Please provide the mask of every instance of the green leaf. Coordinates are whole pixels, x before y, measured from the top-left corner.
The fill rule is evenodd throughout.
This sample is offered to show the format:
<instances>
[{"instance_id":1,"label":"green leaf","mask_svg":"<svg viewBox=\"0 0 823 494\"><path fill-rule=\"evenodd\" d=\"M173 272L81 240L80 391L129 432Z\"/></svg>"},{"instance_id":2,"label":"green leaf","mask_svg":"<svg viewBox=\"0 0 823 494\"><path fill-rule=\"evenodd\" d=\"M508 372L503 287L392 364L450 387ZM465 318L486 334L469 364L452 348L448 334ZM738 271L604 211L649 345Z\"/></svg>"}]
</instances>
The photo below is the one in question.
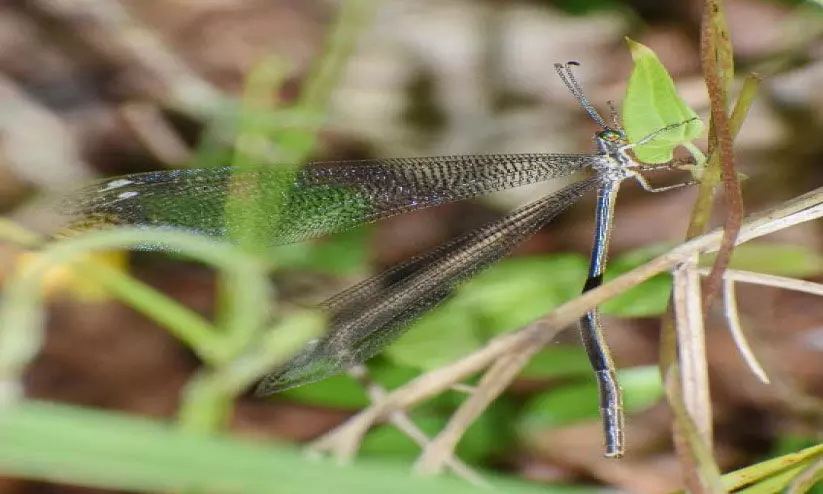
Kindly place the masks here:
<instances>
[{"instance_id":1,"label":"green leaf","mask_svg":"<svg viewBox=\"0 0 823 494\"><path fill-rule=\"evenodd\" d=\"M420 455L421 448L410 438L390 424L384 424L377 427L368 434L362 444L360 451L364 456L396 456L406 458L410 460ZM433 437L447 423L447 416L416 413L412 414L411 418L416 426L428 437Z\"/></svg>"},{"instance_id":2,"label":"green leaf","mask_svg":"<svg viewBox=\"0 0 823 494\"><path fill-rule=\"evenodd\" d=\"M789 277L810 277L820 275L823 271L823 256L811 249L801 246L790 244L781 244L761 242L750 242L736 247L728 268ZM708 267L712 266L716 256L712 254L701 257L701 266Z\"/></svg>"},{"instance_id":3,"label":"green leaf","mask_svg":"<svg viewBox=\"0 0 823 494\"><path fill-rule=\"evenodd\" d=\"M469 311L444 306L439 310L431 311L415 322L411 328L384 352L384 356L398 364L425 370L431 370L456 360L481 347L484 341L479 336L477 321Z\"/></svg>"},{"instance_id":4,"label":"green leaf","mask_svg":"<svg viewBox=\"0 0 823 494\"><path fill-rule=\"evenodd\" d=\"M592 370L584 350L581 346L555 345L544 349L537 354L522 371L521 376L528 379L553 379L586 376L591 375Z\"/></svg>"},{"instance_id":5,"label":"green leaf","mask_svg":"<svg viewBox=\"0 0 823 494\"><path fill-rule=\"evenodd\" d=\"M659 315L665 311L671 291L671 278L669 274L660 274L608 301L601 306L601 310L608 314L626 317L645 317ZM630 251L614 259L607 270L604 279L609 281L651 260L669 249L672 245L663 243Z\"/></svg>"},{"instance_id":6,"label":"green leaf","mask_svg":"<svg viewBox=\"0 0 823 494\"><path fill-rule=\"evenodd\" d=\"M363 387L353 378L346 374L340 374L317 382L291 389L273 396L272 399L278 400L282 398L297 402L316 406L347 410L357 410L367 407L370 402Z\"/></svg>"},{"instance_id":7,"label":"green leaf","mask_svg":"<svg viewBox=\"0 0 823 494\"><path fill-rule=\"evenodd\" d=\"M781 456L777 456L756 464L725 474L722 479L724 489L729 492L752 494L779 492L783 492L788 485L803 469L814 465L823 455L823 445L817 445L795 452L790 452ZM807 492L804 488L797 492Z\"/></svg>"},{"instance_id":8,"label":"green leaf","mask_svg":"<svg viewBox=\"0 0 823 494\"><path fill-rule=\"evenodd\" d=\"M645 317L656 316L664 313L671 293L671 277L667 274L660 274L626 291L619 296L604 303L601 307L603 313L624 317ZM607 277L607 281L611 278Z\"/></svg>"},{"instance_id":9,"label":"green leaf","mask_svg":"<svg viewBox=\"0 0 823 494\"><path fill-rule=\"evenodd\" d=\"M531 399L525 406L522 419L522 433L528 433L537 429L549 428L586 420L599 420L598 390L595 380L590 379L554 388ZM618 376L623 392L625 413L636 413L646 409L658 402L663 397L663 389L657 366L642 366L618 371Z\"/></svg>"},{"instance_id":10,"label":"green leaf","mask_svg":"<svg viewBox=\"0 0 823 494\"><path fill-rule=\"evenodd\" d=\"M364 441L360 450L364 456L399 456L411 460L420 455L421 448L408 437L391 424L384 424L371 431ZM457 457L466 462L477 463L487 458L497 447L493 421L488 414L484 413L477 418L462 436L457 448ZM448 422L449 417L446 413L437 414L431 411L427 413L414 413L411 417L413 421L427 437L431 438L437 435Z\"/></svg>"},{"instance_id":11,"label":"green leaf","mask_svg":"<svg viewBox=\"0 0 823 494\"><path fill-rule=\"evenodd\" d=\"M447 477L422 478L411 475L407 465L359 458L355 465L340 466L331 461L311 461L294 448L241 441L227 436L209 437L187 434L168 425L117 414L41 402L24 402L7 406L0 415L0 470L6 476L123 491L154 492L179 491L250 493L278 493L333 492L362 494L392 492L397 494L426 492L432 494L476 493L478 488L462 480ZM494 489L513 494L546 493L545 486L533 486L520 481L491 478Z\"/></svg>"},{"instance_id":12,"label":"green leaf","mask_svg":"<svg viewBox=\"0 0 823 494\"><path fill-rule=\"evenodd\" d=\"M624 395L624 407L627 413L638 413L651 407L658 403L664 396L664 390L661 379L659 367L652 365L647 366L637 366L617 372Z\"/></svg>"},{"instance_id":13,"label":"green leaf","mask_svg":"<svg viewBox=\"0 0 823 494\"><path fill-rule=\"evenodd\" d=\"M538 395L527 402L520 421L522 433L526 434L538 430L557 427L571 423L598 419L599 415L597 387L594 382L580 382L556 387L549 391Z\"/></svg>"},{"instance_id":14,"label":"green leaf","mask_svg":"<svg viewBox=\"0 0 823 494\"><path fill-rule=\"evenodd\" d=\"M686 105L677 92L672 79L652 50L627 38L628 43L634 62L634 67L628 83L622 107L622 118L629 141L635 143L668 125L683 123L697 117L696 113ZM658 135L649 143L633 148L634 153L641 162L653 164L666 162L672 160L674 148L701 135L703 131L703 123L699 120L693 120L676 128Z\"/></svg>"},{"instance_id":15,"label":"green leaf","mask_svg":"<svg viewBox=\"0 0 823 494\"><path fill-rule=\"evenodd\" d=\"M502 261L480 274L460 289L454 303L473 312L481 321L483 334L491 336L515 330L537 318L565 302L579 295L582 289L588 262L583 256L576 254L563 254L547 256L515 258Z\"/></svg>"},{"instance_id":16,"label":"green leaf","mask_svg":"<svg viewBox=\"0 0 823 494\"><path fill-rule=\"evenodd\" d=\"M358 410L364 408L370 404L369 400L363 387L352 377L344 373L321 381L288 390L275 396L282 396L290 400L310 405L347 410ZM371 376L376 383L387 389L393 389L417 377L420 373L419 368L396 365L389 360L381 356L371 360L367 364ZM446 399L442 395L433 399L434 404Z\"/></svg>"}]
</instances>

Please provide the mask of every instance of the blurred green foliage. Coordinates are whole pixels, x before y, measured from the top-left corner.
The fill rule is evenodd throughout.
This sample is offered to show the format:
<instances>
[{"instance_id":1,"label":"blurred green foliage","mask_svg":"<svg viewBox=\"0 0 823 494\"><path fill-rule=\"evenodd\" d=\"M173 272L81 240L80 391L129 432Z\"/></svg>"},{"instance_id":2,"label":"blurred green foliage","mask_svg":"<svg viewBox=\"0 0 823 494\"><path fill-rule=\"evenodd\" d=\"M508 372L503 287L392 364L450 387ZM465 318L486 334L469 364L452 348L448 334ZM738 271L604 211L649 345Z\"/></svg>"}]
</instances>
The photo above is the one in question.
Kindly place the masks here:
<instances>
[{"instance_id":1,"label":"blurred green foliage","mask_svg":"<svg viewBox=\"0 0 823 494\"><path fill-rule=\"evenodd\" d=\"M310 462L281 445L259 447L219 435L234 400L263 369L243 367L267 361L257 351L277 341L264 335L288 330L306 319L268 320L276 308L258 304L256 313L237 299L237 289L249 280L266 281L264 271L247 277L231 274L228 266L215 262L224 279L217 328L252 328L251 332L225 332L232 340L211 340L210 346L231 346L231 351L206 361L206 368L191 382L183 399L180 428L78 408L27 401L9 404L0 413L0 469L12 475L109 488L163 491L189 489L270 492L273 485L283 492L345 490L361 492L396 491L467 492L475 489L452 479L418 479L406 474L408 468L363 462L354 469ZM409 332L369 365L376 383L395 388L427 370L449 363L483 346L490 338L519 328L580 294L588 262L581 254L556 254L504 260L458 288L450 299L415 323ZM517 397L504 395L469 428L459 446L458 455L468 462L484 463L504 452L520 434L530 434L580 421L598 421L597 389L585 354L579 346L554 345L539 352L521 376L537 385ZM272 97L285 71L271 60L250 76L244 105L229 125L219 121L206 134L191 164L200 167L231 163L239 167L262 160L284 163L304 162L314 149L317 130L323 121L322 106L334 74L319 69L302 100L287 107ZM636 45L644 65L633 74L623 111L630 137L641 138L664 125L680 122L694 115L677 96L672 81L652 55ZM258 253L278 269L310 269L330 276L350 276L368 272L369 228L360 228L317 242L283 246ZM812 250L794 246L746 244L737 250L731 267L791 276L812 276L823 272L823 258ZM275 399L352 411L369 405L365 392L352 378L342 375L283 393ZM663 313L670 294L670 276L659 275L603 305L604 312L624 317L649 317ZM657 403L664 396L657 367L636 367L619 371L628 413L637 413ZM413 458L420 448L390 425L382 425L367 437L362 449L366 455ZM412 419L430 436L440 430L465 397L452 390L411 411ZM659 244L612 258L606 281L648 261L670 247ZM567 0L559 3L568 11L581 14L618 5L611 0ZM506 492L592 492L587 489L532 487L522 483L500 482ZM329 48L328 66L339 66L347 48L340 43ZM664 146L671 147L703 130L696 122ZM165 300L151 297L149 305L166 307L182 321L193 321ZM221 144L224 127L232 128L236 138L235 150ZM137 285L120 279L123 293L147 294ZM775 451L776 455L802 445L787 438ZM174 333L195 350L206 343ZM224 334L205 323L203 333ZM665 150L662 156L645 156L648 163L669 156ZM236 250L220 254L228 265ZM653 115L645 111L649 106L662 111ZM250 244L266 241L251 235ZM242 203L228 209L242 213ZM252 220L247 231L257 232ZM256 323L265 318L267 329Z\"/></svg>"}]
</instances>

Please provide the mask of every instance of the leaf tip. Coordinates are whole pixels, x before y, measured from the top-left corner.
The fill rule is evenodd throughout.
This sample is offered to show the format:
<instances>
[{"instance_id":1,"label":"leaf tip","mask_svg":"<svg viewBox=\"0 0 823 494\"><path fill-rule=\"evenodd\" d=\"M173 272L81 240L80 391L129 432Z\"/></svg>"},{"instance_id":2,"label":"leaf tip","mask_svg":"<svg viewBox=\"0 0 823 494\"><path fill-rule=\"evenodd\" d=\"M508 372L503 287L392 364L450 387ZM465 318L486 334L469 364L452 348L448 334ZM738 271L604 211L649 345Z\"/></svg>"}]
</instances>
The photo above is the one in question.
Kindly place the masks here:
<instances>
[{"instance_id":1,"label":"leaf tip","mask_svg":"<svg viewBox=\"0 0 823 494\"><path fill-rule=\"evenodd\" d=\"M657 58L653 51L650 48L643 44L633 40L627 36L625 39L633 60L635 64L639 61L645 58L650 57Z\"/></svg>"}]
</instances>

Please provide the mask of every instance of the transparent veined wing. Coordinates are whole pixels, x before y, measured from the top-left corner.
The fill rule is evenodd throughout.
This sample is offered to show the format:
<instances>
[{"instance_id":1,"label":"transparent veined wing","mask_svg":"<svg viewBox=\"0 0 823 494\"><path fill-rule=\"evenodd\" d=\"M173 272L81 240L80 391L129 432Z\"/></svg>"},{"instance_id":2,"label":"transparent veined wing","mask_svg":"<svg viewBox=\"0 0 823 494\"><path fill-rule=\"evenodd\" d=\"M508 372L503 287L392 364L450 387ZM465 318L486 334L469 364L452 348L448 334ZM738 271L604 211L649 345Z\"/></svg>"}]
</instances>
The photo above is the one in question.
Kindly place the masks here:
<instances>
[{"instance_id":1,"label":"transparent veined wing","mask_svg":"<svg viewBox=\"0 0 823 494\"><path fill-rule=\"evenodd\" d=\"M333 297L322 304L330 316L330 328L325 336L313 342L284 365L268 374L257 387L256 395L264 395L274 393L331 377L354 365L359 364L374 356L404 333L415 319L433 308L449 296L455 287L510 253L516 247L582 196L600 185L600 178L593 177L568 186L558 192L528 204L498 220L459 237L369 279Z\"/></svg>"},{"instance_id":2,"label":"transparent veined wing","mask_svg":"<svg viewBox=\"0 0 823 494\"><path fill-rule=\"evenodd\" d=\"M220 237L227 236L251 216L255 217L258 237L273 245L304 240L343 230L393 215L563 176L581 170L598 159L597 155L513 154L385 159L310 163L304 166L264 166L252 169L215 168L170 170L128 175L100 181L70 194L62 203L62 211L77 218L77 225L101 223L179 229ZM227 214L227 201L233 197L250 197L249 206L241 215Z\"/></svg>"}]
</instances>

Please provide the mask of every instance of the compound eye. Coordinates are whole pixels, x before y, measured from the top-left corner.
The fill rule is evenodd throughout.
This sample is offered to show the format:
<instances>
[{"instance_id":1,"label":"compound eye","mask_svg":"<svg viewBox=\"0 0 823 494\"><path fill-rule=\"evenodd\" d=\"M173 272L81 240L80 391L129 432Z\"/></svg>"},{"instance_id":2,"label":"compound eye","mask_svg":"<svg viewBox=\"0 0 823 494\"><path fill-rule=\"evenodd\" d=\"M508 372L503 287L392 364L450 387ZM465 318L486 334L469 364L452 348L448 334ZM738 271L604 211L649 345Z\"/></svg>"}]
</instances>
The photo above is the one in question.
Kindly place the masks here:
<instances>
[{"instance_id":1,"label":"compound eye","mask_svg":"<svg viewBox=\"0 0 823 494\"><path fill-rule=\"evenodd\" d=\"M615 142L621 140L623 136L621 132L614 130L609 129L599 133L599 137L605 141L611 142Z\"/></svg>"}]
</instances>

